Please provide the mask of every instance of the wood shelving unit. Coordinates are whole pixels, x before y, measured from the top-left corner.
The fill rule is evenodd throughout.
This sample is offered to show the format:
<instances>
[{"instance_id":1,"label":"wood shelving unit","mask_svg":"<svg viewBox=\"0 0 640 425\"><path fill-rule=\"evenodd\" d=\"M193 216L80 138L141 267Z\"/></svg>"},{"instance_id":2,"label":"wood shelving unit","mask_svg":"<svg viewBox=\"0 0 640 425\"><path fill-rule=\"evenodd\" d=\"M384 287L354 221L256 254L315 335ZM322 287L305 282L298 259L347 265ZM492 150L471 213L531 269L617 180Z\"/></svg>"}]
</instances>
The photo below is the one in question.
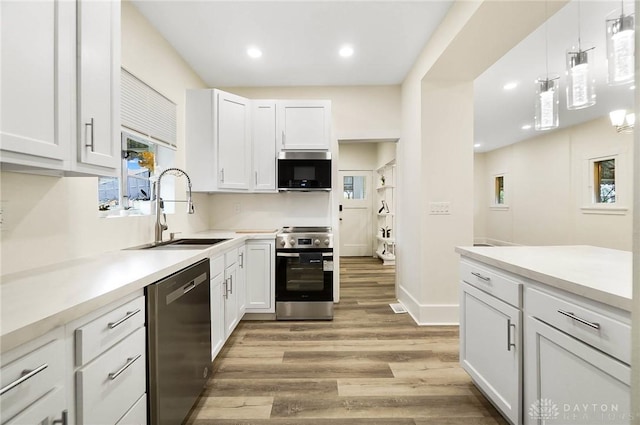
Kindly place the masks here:
<instances>
[{"instance_id":1,"label":"wood shelving unit","mask_svg":"<svg viewBox=\"0 0 640 425\"><path fill-rule=\"evenodd\" d=\"M395 161L391 161L383 166L376 170L378 175L378 186L376 187L378 198L377 209L383 208L385 204L387 208L377 213L378 220L375 238L378 242L376 251L376 255L383 260L383 265L395 265L396 254L396 243L395 238L391 236L387 237L382 237L382 229L385 229L385 235L389 229L390 236L394 234L395 230Z\"/></svg>"}]
</instances>

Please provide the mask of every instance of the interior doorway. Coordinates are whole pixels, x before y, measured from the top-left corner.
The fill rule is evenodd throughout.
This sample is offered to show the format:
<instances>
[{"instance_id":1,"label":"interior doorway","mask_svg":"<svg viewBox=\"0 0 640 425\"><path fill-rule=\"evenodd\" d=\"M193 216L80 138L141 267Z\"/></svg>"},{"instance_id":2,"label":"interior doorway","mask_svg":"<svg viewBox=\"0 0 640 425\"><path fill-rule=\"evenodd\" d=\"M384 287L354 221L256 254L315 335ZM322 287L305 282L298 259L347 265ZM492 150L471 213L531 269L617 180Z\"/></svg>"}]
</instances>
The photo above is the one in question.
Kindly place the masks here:
<instances>
[{"instance_id":1,"label":"interior doorway","mask_svg":"<svg viewBox=\"0 0 640 425\"><path fill-rule=\"evenodd\" d=\"M339 176L341 199L339 215L340 225L340 256L373 256L372 229L372 193L375 189L372 185L372 171L340 170Z\"/></svg>"}]
</instances>

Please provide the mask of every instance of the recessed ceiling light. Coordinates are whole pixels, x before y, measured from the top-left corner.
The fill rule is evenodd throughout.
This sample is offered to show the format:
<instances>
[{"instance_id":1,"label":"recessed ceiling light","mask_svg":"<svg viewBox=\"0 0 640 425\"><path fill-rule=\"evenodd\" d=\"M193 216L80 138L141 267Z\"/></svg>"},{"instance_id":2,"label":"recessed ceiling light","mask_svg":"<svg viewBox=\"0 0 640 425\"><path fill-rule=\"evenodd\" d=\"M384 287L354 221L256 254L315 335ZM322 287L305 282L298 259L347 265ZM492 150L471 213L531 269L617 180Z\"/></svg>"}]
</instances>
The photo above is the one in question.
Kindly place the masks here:
<instances>
[{"instance_id":1,"label":"recessed ceiling light","mask_svg":"<svg viewBox=\"0 0 640 425\"><path fill-rule=\"evenodd\" d=\"M531 129L532 126L529 124L525 124L527 125L523 125L521 128L524 130L528 130Z\"/></svg>"},{"instance_id":2,"label":"recessed ceiling light","mask_svg":"<svg viewBox=\"0 0 640 425\"><path fill-rule=\"evenodd\" d=\"M629 90L635 90L636 87L637 86L633 85L629 87Z\"/></svg>"},{"instance_id":3,"label":"recessed ceiling light","mask_svg":"<svg viewBox=\"0 0 640 425\"><path fill-rule=\"evenodd\" d=\"M256 59L261 57L262 55L262 51L259 49L255 47L250 47L247 49L247 53L249 57Z\"/></svg>"},{"instance_id":4,"label":"recessed ceiling light","mask_svg":"<svg viewBox=\"0 0 640 425\"><path fill-rule=\"evenodd\" d=\"M511 90L517 87L518 85L518 83L516 82L510 82L506 84L503 87L504 90Z\"/></svg>"},{"instance_id":5,"label":"recessed ceiling light","mask_svg":"<svg viewBox=\"0 0 640 425\"><path fill-rule=\"evenodd\" d=\"M475 143L474 146L474 148L478 148L482 146L481 143Z\"/></svg>"},{"instance_id":6,"label":"recessed ceiling light","mask_svg":"<svg viewBox=\"0 0 640 425\"><path fill-rule=\"evenodd\" d=\"M339 51L339 55L342 57L351 57L354 53L354 49L350 46L346 45L342 47L341 47Z\"/></svg>"}]
</instances>

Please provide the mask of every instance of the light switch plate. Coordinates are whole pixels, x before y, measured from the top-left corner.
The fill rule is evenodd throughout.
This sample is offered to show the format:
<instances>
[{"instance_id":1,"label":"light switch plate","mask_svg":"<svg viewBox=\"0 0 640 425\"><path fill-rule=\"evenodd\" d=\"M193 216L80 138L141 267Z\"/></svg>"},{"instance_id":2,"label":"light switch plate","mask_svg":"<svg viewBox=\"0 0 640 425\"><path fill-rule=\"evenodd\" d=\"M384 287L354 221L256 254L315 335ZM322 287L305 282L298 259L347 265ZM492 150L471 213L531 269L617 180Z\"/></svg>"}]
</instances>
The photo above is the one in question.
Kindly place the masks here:
<instances>
[{"instance_id":1,"label":"light switch plate","mask_svg":"<svg viewBox=\"0 0 640 425\"><path fill-rule=\"evenodd\" d=\"M450 202L446 201L442 201L440 202L430 202L429 205L429 215L450 215Z\"/></svg>"}]
</instances>

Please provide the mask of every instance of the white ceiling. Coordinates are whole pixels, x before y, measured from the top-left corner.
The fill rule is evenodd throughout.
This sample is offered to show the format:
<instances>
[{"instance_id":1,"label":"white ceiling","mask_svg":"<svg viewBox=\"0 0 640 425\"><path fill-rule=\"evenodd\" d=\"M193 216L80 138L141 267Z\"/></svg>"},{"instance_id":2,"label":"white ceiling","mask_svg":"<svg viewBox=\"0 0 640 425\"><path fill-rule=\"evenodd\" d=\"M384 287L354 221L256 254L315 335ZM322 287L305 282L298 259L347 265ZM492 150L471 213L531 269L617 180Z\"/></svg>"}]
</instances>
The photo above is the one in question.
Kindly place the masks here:
<instances>
[{"instance_id":1,"label":"white ceiling","mask_svg":"<svg viewBox=\"0 0 640 425\"><path fill-rule=\"evenodd\" d=\"M210 87L258 86L346 85L384 85L401 83L427 41L453 2L429 0L397 1L319 1L297 0L282 1L148 0L131 1L171 44ZM549 72L564 76L566 50L577 42L578 26L578 1L574 0L549 19L547 26L543 25L504 56L475 81L475 141L483 145L475 151L483 152L536 136L535 130L521 130L524 124L533 124L535 79L545 74L545 32L548 36ZM564 80L561 80L560 115L561 128L596 118L614 109L633 107L633 93L628 86L610 87L606 85L605 52L605 18L621 4L612 0L580 1L582 46L595 45L592 61L596 65L597 105L577 111L567 111L564 93ZM350 44L355 50L353 57L346 59L339 56L338 49L345 44ZM250 59L245 50L251 46L259 47L264 53L260 59ZM520 83L516 89L506 92L501 87L512 80ZM633 0L625 0L625 11L632 11Z\"/></svg>"},{"instance_id":2,"label":"white ceiling","mask_svg":"<svg viewBox=\"0 0 640 425\"><path fill-rule=\"evenodd\" d=\"M133 4L172 45L210 87L318 85L384 85L401 83L424 45L451 6L451 1L234 1L133 0ZM339 57L338 51L344 43L353 46L355 53L350 59ZM258 59L247 57L246 48L257 45L264 55Z\"/></svg>"}]
</instances>

